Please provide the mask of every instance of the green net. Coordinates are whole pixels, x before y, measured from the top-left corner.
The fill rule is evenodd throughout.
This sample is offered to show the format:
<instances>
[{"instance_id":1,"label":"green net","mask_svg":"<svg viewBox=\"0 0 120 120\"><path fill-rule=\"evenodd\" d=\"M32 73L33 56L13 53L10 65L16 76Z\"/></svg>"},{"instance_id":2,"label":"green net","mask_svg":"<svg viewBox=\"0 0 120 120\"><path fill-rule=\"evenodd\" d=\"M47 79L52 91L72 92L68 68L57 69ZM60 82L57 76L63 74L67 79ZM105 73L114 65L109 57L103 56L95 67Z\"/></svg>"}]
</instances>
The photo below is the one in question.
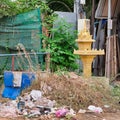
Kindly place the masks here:
<instances>
[{"instance_id":1,"label":"green net","mask_svg":"<svg viewBox=\"0 0 120 120\"><path fill-rule=\"evenodd\" d=\"M18 52L17 47L18 43L23 44L27 52L31 52L31 50L35 51L36 52L40 52L42 47L42 43L40 37L41 32L42 34L42 29L40 13L40 9L38 9L25 13L10 17L4 17L1 19L0 20L0 54L8 54L8 55L9 56L0 57L0 69L9 69L11 68L12 58L9 54L13 53L17 53ZM37 61L43 61L42 58L43 60L42 55L41 57L39 53L39 60ZM18 66L15 68L18 69Z\"/></svg>"},{"instance_id":2,"label":"green net","mask_svg":"<svg viewBox=\"0 0 120 120\"><path fill-rule=\"evenodd\" d=\"M22 43L25 46L26 50L30 50L32 49L36 51L39 51L41 47L40 32L41 34L41 22L40 13L40 9L36 9L36 10L31 11L27 13L20 14L16 16L12 17L7 17L0 19L0 46L3 47L8 47L8 48L16 50L16 46L18 43Z\"/></svg>"}]
</instances>

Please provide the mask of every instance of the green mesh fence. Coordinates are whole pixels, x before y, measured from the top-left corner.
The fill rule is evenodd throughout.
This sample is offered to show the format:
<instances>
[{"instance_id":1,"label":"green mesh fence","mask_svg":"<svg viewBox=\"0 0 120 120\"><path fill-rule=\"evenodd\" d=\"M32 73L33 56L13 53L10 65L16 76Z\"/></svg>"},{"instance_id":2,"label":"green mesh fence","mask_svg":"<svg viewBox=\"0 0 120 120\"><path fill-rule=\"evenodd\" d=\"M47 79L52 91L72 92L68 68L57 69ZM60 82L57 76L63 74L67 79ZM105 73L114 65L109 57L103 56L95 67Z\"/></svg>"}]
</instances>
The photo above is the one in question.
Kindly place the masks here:
<instances>
[{"instance_id":1,"label":"green mesh fence","mask_svg":"<svg viewBox=\"0 0 120 120\"><path fill-rule=\"evenodd\" d=\"M41 19L40 14L40 9L38 9L25 13L21 14L11 17L5 17L1 19L0 20L0 54L7 54L16 53L18 52L17 48L16 48L19 43L23 44L27 52L31 52L31 50L35 51L36 52L41 52L42 44L40 37L40 35L42 31ZM0 57L0 69L10 69L11 67L11 56L7 55L9 56L6 56ZM43 62L43 55L39 55L38 60L39 62ZM20 67L16 66L16 70L17 69ZM6 66L8 67L5 67Z\"/></svg>"}]
</instances>

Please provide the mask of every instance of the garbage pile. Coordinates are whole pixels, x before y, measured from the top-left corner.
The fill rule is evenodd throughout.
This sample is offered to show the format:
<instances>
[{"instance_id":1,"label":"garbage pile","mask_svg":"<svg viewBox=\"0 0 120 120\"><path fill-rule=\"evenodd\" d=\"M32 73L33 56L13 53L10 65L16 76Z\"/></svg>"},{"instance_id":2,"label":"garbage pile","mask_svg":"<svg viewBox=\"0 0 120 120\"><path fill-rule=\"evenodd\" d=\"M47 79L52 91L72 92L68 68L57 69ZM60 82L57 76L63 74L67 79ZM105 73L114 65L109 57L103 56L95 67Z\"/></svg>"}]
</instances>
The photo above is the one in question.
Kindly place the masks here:
<instances>
[{"instance_id":1,"label":"garbage pile","mask_svg":"<svg viewBox=\"0 0 120 120\"><path fill-rule=\"evenodd\" d=\"M25 93L23 97L17 97L19 98L15 100L11 100L5 103L1 104L0 105L0 117L17 117L21 115L23 115L29 117L37 116L51 113L53 111L53 107L54 107L56 102L54 100L52 101L42 96L42 92L38 90L33 90L29 93Z\"/></svg>"},{"instance_id":2,"label":"garbage pile","mask_svg":"<svg viewBox=\"0 0 120 120\"><path fill-rule=\"evenodd\" d=\"M55 107L56 103L56 102L54 99L53 101L48 99L47 98L42 96L42 92L38 90L33 90L29 93L24 93L24 95L23 96L19 96L16 100L11 100L5 103L1 104L0 105L0 117L6 117L13 118L21 116L24 116L30 118L34 117L38 117L42 115L48 115L52 114L56 117L58 118L67 117L71 117L75 115L76 114L74 110L71 108L64 107L58 108Z\"/></svg>"},{"instance_id":3,"label":"garbage pile","mask_svg":"<svg viewBox=\"0 0 120 120\"><path fill-rule=\"evenodd\" d=\"M38 117L42 115L55 115L53 116L57 118L61 118L65 117L66 119L69 118L75 118L73 117L77 114L72 108L66 107L56 108L55 105L56 105L56 101L54 99L53 101L46 98L42 96L42 92L38 90L33 90L29 93L24 93L24 96L21 97L21 96L16 100L11 100L5 103L1 104L0 105L0 117L6 117L13 118L21 116L24 116L29 118ZM94 105L90 105L87 109L92 111L90 112L94 112L99 113L103 112L102 108L93 106ZM78 113L85 113L88 111L80 109Z\"/></svg>"}]
</instances>

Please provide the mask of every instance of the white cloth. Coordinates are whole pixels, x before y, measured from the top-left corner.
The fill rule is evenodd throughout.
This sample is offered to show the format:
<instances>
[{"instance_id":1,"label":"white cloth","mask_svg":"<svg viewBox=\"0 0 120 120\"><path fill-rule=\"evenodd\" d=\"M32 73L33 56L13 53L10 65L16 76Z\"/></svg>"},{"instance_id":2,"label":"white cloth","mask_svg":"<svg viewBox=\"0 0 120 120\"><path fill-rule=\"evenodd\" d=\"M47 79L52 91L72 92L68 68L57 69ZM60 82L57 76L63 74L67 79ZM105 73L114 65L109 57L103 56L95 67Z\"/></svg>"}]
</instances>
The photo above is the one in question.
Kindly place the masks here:
<instances>
[{"instance_id":1,"label":"white cloth","mask_svg":"<svg viewBox=\"0 0 120 120\"><path fill-rule=\"evenodd\" d=\"M22 76L22 72L13 72L13 78L14 78L13 82L13 86L16 87L21 87Z\"/></svg>"}]
</instances>

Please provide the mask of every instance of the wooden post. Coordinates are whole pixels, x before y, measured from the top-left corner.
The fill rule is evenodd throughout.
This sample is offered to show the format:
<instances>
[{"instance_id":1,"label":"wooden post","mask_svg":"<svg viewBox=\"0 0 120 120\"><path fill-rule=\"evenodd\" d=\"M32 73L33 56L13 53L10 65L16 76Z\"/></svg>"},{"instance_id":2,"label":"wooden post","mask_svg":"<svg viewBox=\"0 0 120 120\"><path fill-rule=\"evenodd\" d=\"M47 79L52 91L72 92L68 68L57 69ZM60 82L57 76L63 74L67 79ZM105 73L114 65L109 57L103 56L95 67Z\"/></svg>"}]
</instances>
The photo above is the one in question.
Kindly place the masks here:
<instances>
[{"instance_id":1,"label":"wooden post","mask_svg":"<svg viewBox=\"0 0 120 120\"><path fill-rule=\"evenodd\" d=\"M12 56L12 71L14 71L14 56Z\"/></svg>"},{"instance_id":2,"label":"wooden post","mask_svg":"<svg viewBox=\"0 0 120 120\"><path fill-rule=\"evenodd\" d=\"M49 72L50 70L50 53L47 53L45 57L45 59L46 71ZM49 37L49 32L47 28L43 27L42 31L43 31L44 34L48 37ZM46 43L45 42L47 41L43 40L43 48L46 48Z\"/></svg>"},{"instance_id":3,"label":"wooden post","mask_svg":"<svg viewBox=\"0 0 120 120\"><path fill-rule=\"evenodd\" d=\"M50 72L50 53L47 53L46 58L45 56L46 64L46 71L49 72Z\"/></svg>"}]
</instances>

